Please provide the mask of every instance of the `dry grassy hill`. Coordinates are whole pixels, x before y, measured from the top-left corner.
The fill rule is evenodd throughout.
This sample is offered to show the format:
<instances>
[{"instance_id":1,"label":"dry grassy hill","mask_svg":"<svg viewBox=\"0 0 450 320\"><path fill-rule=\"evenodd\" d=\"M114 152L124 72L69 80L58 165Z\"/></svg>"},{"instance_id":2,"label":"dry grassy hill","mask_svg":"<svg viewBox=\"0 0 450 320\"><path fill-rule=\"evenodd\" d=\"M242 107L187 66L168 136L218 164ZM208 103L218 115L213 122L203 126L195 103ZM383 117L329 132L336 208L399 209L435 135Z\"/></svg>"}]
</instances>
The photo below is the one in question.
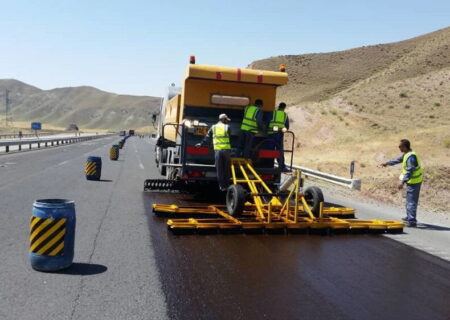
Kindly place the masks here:
<instances>
[{"instance_id":1,"label":"dry grassy hill","mask_svg":"<svg viewBox=\"0 0 450 320\"><path fill-rule=\"evenodd\" d=\"M409 138L422 157L426 171L422 202L428 207L450 211L448 200L450 195L450 68L450 27L429 34L401 42L357 48L339 52L275 57L251 63L252 68L275 70L280 63L286 63L291 82L279 91L279 99L289 103L289 111L300 144L296 161L304 165L347 176L350 160L357 160L357 175L363 178L364 193L370 196L400 203L402 198L393 190L397 181L398 168L378 169L376 165L398 154L397 144L400 138Z\"/></svg>"},{"instance_id":2,"label":"dry grassy hill","mask_svg":"<svg viewBox=\"0 0 450 320\"><path fill-rule=\"evenodd\" d=\"M160 101L158 97L122 95L101 91L95 88L86 86L80 87L59 88L50 90L42 90L16 80L0 80L0 93L4 93L5 89L9 90L11 115L14 121L39 121L48 125L65 128L72 123L76 123L81 129L98 129L117 130L127 128L138 128L150 125L152 114L158 111ZM2 100L2 109L4 108Z\"/></svg>"}]
</instances>

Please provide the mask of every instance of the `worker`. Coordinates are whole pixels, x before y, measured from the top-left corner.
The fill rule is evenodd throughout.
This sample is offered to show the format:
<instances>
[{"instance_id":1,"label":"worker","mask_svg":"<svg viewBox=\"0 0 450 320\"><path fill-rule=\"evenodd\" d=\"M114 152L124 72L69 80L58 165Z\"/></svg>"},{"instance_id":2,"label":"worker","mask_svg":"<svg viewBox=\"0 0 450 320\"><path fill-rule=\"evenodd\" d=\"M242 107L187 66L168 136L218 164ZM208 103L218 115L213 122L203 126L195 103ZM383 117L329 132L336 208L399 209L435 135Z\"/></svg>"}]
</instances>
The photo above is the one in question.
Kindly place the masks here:
<instances>
[{"instance_id":1,"label":"worker","mask_svg":"<svg viewBox=\"0 0 450 320\"><path fill-rule=\"evenodd\" d=\"M263 117L263 113L261 109L263 105L263 101L260 99L256 99L254 105L250 105L245 108L241 128L240 149L240 153L243 158L250 158L251 151L254 137L256 133L264 131Z\"/></svg>"},{"instance_id":2,"label":"worker","mask_svg":"<svg viewBox=\"0 0 450 320\"><path fill-rule=\"evenodd\" d=\"M399 149L403 154L398 158L381 164L382 167L391 166L402 163L402 172L400 176L400 181L397 189L402 190L406 184L406 212L407 216L402 219L408 227L416 227L417 222L416 217L421 186L423 179L423 170L421 161L415 151L411 149L410 141L406 139L402 139L400 142Z\"/></svg>"},{"instance_id":3,"label":"worker","mask_svg":"<svg viewBox=\"0 0 450 320\"><path fill-rule=\"evenodd\" d=\"M230 160L231 152L230 131L229 122L231 122L230 118L225 114L219 114L219 122L211 127L208 131L206 135L201 142L196 144L195 147L200 148L207 141L212 141L215 154L215 164L218 182L220 190L223 191L227 190L229 185L230 175Z\"/></svg>"},{"instance_id":4,"label":"worker","mask_svg":"<svg viewBox=\"0 0 450 320\"><path fill-rule=\"evenodd\" d=\"M272 118L268 125L268 129L269 139L274 141L275 149L279 151L278 165L282 172L290 172L286 167L285 162L284 151L284 131L289 129L289 120L288 116L285 111L286 105L284 102L281 102L278 107L278 110L274 110L272 114Z\"/></svg>"}]
</instances>

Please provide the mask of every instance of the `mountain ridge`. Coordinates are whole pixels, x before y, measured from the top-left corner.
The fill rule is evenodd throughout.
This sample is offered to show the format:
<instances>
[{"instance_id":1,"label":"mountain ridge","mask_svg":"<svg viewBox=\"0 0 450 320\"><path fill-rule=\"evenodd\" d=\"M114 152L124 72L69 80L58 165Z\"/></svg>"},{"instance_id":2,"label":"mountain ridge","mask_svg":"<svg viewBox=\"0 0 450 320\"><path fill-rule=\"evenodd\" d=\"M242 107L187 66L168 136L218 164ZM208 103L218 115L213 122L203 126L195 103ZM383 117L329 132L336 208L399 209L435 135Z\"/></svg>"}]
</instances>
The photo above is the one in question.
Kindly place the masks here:
<instances>
[{"instance_id":1,"label":"mountain ridge","mask_svg":"<svg viewBox=\"0 0 450 320\"><path fill-rule=\"evenodd\" d=\"M0 79L0 92L9 91L10 109L10 117L17 121L38 121L55 126L66 127L75 122L80 128L91 129L119 130L124 128L149 126L151 122L151 115L158 112L161 99L160 97L126 95L107 92L91 86L63 87L44 90L15 79Z\"/></svg>"}]
</instances>

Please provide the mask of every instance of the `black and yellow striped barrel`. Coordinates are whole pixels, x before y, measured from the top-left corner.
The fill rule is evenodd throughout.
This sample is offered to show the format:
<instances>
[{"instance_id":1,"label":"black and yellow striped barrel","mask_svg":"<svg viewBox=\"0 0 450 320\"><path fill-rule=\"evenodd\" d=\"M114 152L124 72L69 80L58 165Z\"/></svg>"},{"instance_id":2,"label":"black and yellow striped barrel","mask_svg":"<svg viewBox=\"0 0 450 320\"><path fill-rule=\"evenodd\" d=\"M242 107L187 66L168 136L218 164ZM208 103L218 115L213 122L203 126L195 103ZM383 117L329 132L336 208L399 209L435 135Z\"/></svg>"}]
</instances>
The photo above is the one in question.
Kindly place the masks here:
<instances>
[{"instance_id":1,"label":"black and yellow striped barrel","mask_svg":"<svg viewBox=\"0 0 450 320\"><path fill-rule=\"evenodd\" d=\"M35 201L30 222L29 251L29 259L31 264L34 269L44 271L54 271L63 269L68 267L72 264L74 255L75 229L76 220L75 215L75 207L73 201L62 199L44 199Z\"/></svg>"},{"instance_id":2,"label":"black and yellow striped barrel","mask_svg":"<svg viewBox=\"0 0 450 320\"><path fill-rule=\"evenodd\" d=\"M119 146L117 145L113 145L110 149L110 160L118 160L119 156Z\"/></svg>"},{"instance_id":3,"label":"black and yellow striped barrel","mask_svg":"<svg viewBox=\"0 0 450 320\"><path fill-rule=\"evenodd\" d=\"M85 171L86 179L89 180L100 180L101 174L102 164L101 157L91 156L89 156L85 164Z\"/></svg>"}]
</instances>

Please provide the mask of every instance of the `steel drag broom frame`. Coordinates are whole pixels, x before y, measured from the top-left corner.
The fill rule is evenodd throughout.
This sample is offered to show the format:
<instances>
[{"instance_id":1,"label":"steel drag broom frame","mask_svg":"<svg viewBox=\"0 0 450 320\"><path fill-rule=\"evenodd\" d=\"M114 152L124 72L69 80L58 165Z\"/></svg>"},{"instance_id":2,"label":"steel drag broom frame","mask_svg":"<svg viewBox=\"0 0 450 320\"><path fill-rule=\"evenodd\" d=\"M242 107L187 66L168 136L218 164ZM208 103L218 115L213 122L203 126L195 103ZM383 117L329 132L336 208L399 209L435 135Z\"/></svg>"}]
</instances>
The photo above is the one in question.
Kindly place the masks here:
<instances>
[{"instance_id":1,"label":"steel drag broom frame","mask_svg":"<svg viewBox=\"0 0 450 320\"><path fill-rule=\"evenodd\" d=\"M247 195L246 200L252 200L241 204L242 212L230 212L230 206L213 205L180 207L175 205L153 204L153 211L157 214L171 217L167 223L169 229L175 233L210 233L219 231L248 232L255 231L299 233L313 232L326 233L332 232L339 233L345 232L354 233L402 233L404 225L402 222L389 220L362 220L337 218L336 216L354 215L355 211L351 208L331 207L324 207L324 202L320 203L319 212L314 215L305 198L299 191L301 176L300 170L293 170L293 185L287 196L272 192L254 169L250 160L234 157L231 161L231 169L233 185L244 185L247 189ZM242 196L231 200L236 201L242 201Z\"/></svg>"}]
</instances>

